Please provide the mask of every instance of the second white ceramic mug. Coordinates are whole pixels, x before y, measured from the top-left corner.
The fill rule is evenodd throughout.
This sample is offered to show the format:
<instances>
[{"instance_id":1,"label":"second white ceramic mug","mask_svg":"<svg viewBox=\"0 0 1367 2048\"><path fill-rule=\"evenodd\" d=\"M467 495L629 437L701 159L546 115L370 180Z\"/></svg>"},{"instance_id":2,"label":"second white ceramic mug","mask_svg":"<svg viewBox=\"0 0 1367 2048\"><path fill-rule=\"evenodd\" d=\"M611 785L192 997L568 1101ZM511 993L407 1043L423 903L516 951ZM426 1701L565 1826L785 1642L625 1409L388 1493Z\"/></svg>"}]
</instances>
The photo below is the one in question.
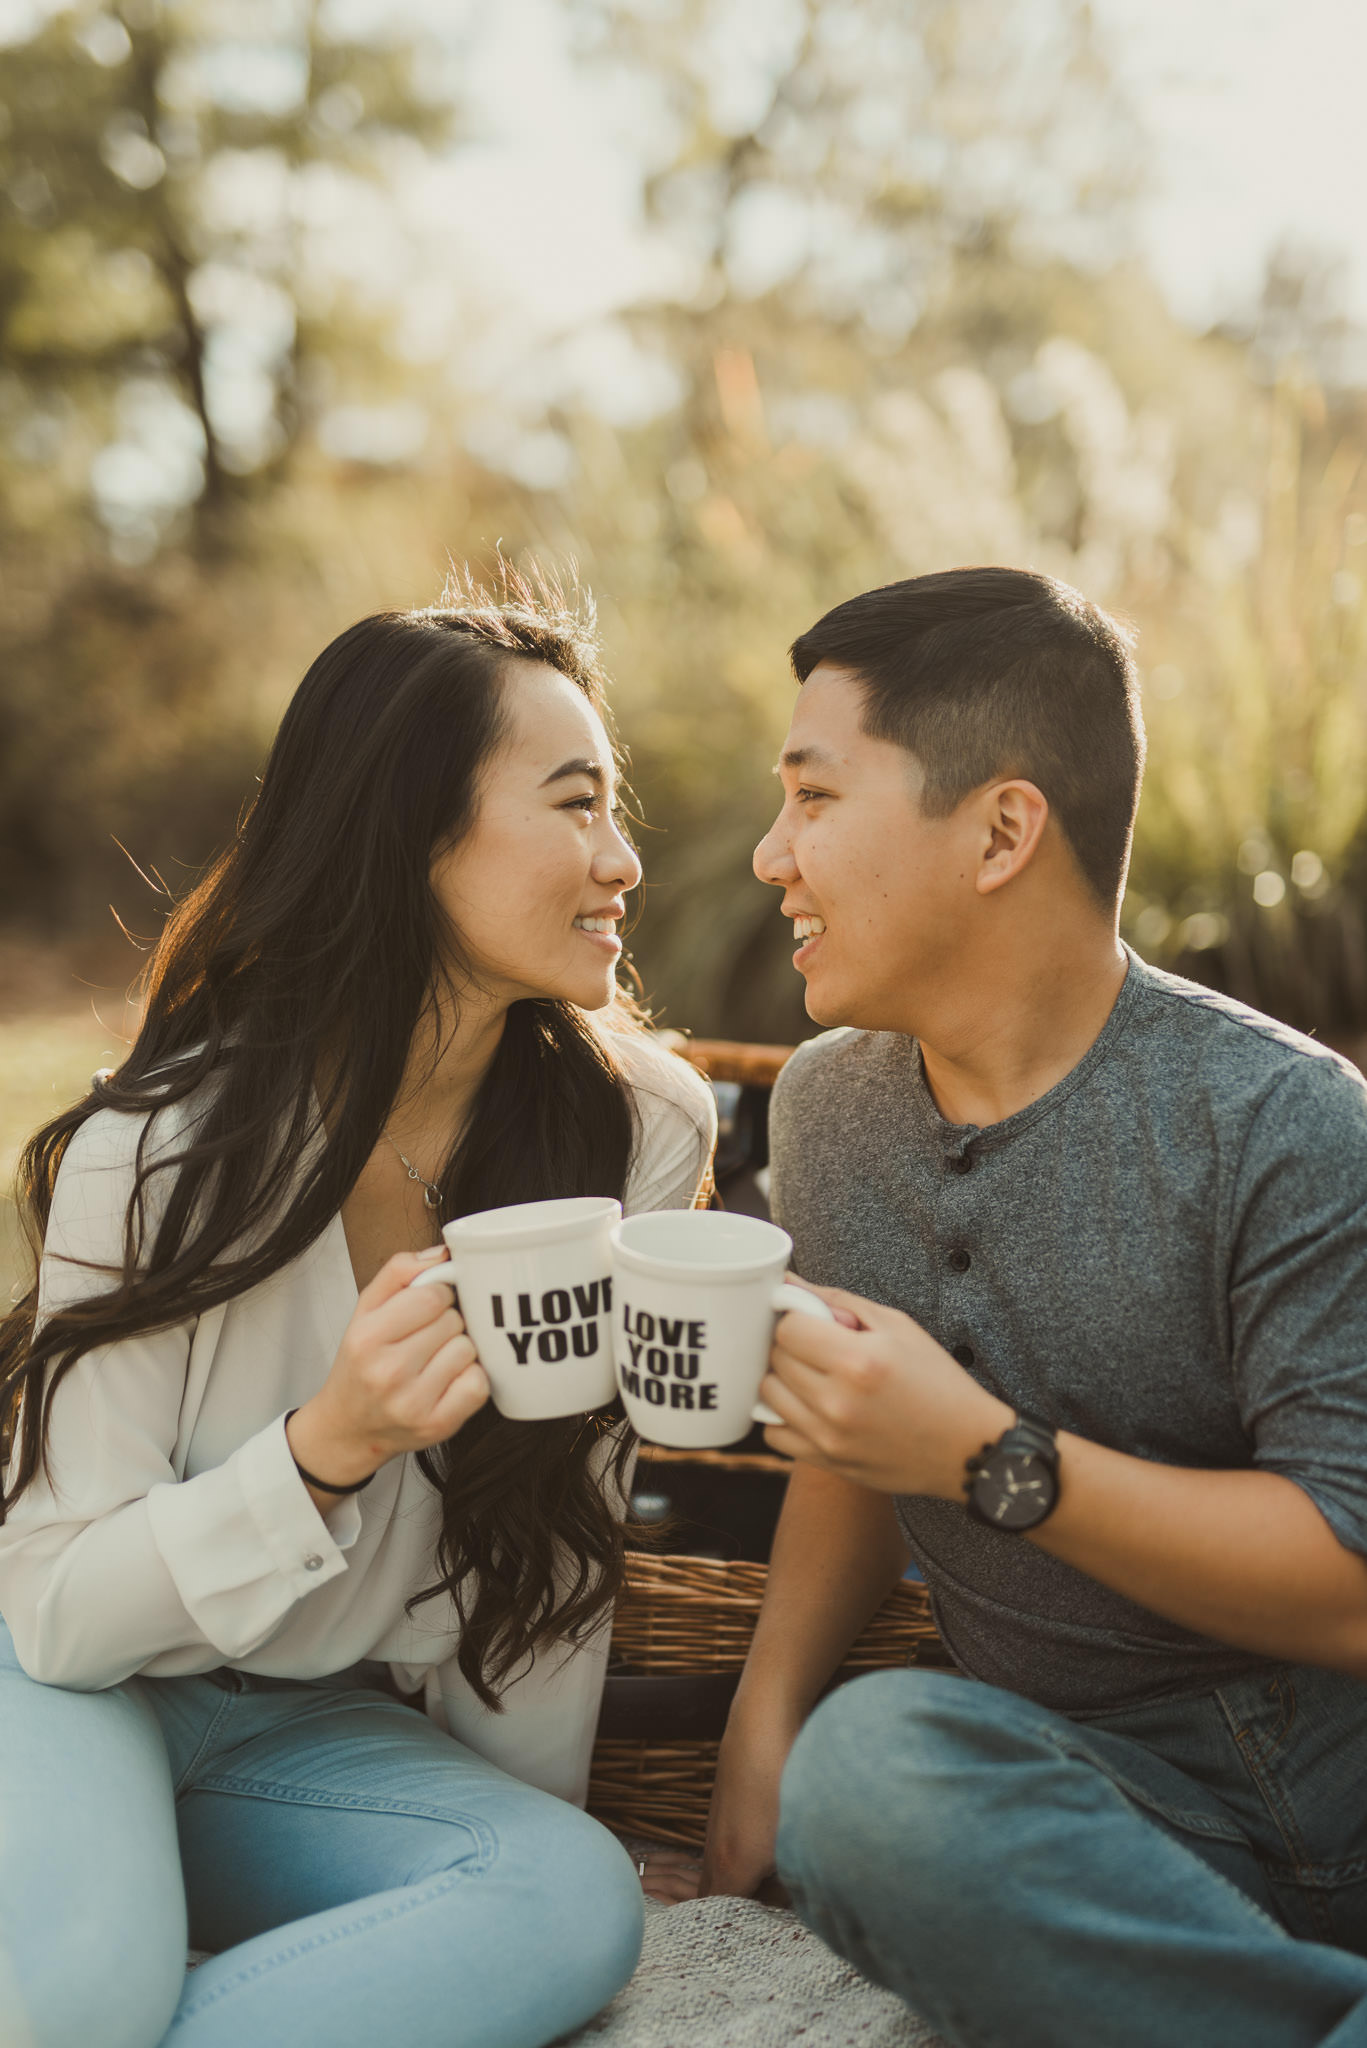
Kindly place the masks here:
<instances>
[{"instance_id":1,"label":"second white ceramic mug","mask_svg":"<svg viewBox=\"0 0 1367 2048\"><path fill-rule=\"evenodd\" d=\"M485 1211L457 1219L442 1228L450 1262L425 1268L410 1285L448 1285L457 1291L459 1308L488 1378L495 1408L511 1419L538 1420L586 1412L612 1402L616 1395L611 1336L612 1291L610 1229L621 1214L621 1203L605 1196L546 1200Z\"/></svg>"},{"instance_id":2,"label":"second white ceramic mug","mask_svg":"<svg viewBox=\"0 0 1367 2048\"><path fill-rule=\"evenodd\" d=\"M833 1312L815 1295L784 1281L793 1241L777 1225L747 1216L715 1211L661 1211L631 1216L611 1228L614 1306L612 1323L617 1383L629 1419L643 1439L678 1448L713 1448L739 1441L755 1421L777 1425L783 1419L756 1399L767 1369L775 1317L790 1310L833 1322Z\"/></svg>"}]
</instances>

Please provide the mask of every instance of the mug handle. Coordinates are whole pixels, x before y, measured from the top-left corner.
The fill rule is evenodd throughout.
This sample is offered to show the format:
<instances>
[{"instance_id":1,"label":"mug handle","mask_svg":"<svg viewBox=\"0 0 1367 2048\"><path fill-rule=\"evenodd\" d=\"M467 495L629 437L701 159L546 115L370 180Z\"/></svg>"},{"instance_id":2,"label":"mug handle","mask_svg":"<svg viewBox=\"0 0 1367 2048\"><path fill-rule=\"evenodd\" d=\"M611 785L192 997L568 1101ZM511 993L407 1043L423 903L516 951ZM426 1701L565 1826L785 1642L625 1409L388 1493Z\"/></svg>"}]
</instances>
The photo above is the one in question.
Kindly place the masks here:
<instances>
[{"instance_id":1,"label":"mug handle","mask_svg":"<svg viewBox=\"0 0 1367 2048\"><path fill-rule=\"evenodd\" d=\"M444 1284L455 1290L457 1286L452 1262L448 1260L443 1263L426 1268L418 1273L409 1284L410 1287L437 1284Z\"/></svg>"},{"instance_id":2,"label":"mug handle","mask_svg":"<svg viewBox=\"0 0 1367 2048\"><path fill-rule=\"evenodd\" d=\"M834 1313L826 1303L813 1293L784 1281L776 1287L771 1297L771 1306L776 1313L796 1312L831 1322L836 1320ZM751 1412L752 1420L768 1426L785 1426L785 1419L761 1401L757 1402Z\"/></svg>"}]
</instances>

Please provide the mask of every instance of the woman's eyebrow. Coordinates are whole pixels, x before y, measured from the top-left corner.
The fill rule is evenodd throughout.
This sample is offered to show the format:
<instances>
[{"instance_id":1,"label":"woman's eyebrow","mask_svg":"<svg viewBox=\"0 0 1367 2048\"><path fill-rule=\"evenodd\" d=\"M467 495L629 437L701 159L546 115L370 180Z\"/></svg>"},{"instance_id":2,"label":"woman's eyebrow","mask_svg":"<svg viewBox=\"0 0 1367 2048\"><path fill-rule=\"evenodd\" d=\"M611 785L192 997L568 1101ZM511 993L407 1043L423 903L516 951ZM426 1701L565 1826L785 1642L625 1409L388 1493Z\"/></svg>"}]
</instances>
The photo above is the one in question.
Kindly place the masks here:
<instances>
[{"instance_id":1,"label":"woman's eyebrow","mask_svg":"<svg viewBox=\"0 0 1367 2048\"><path fill-rule=\"evenodd\" d=\"M561 780L578 775L586 777L600 790L608 784L609 776L602 764L592 759L580 757L564 763L545 778L539 787L545 788Z\"/></svg>"}]
</instances>

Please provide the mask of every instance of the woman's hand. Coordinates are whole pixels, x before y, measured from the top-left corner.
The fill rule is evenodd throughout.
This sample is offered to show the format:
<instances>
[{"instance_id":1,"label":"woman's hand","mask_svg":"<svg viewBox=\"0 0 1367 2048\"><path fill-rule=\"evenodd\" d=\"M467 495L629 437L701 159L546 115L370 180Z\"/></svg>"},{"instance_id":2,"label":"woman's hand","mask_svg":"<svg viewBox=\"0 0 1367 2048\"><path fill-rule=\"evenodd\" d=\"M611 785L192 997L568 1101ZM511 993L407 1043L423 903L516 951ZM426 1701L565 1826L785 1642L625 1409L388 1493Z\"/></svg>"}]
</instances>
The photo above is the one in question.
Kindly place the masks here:
<instances>
[{"instance_id":1,"label":"woman's hand","mask_svg":"<svg viewBox=\"0 0 1367 2048\"><path fill-rule=\"evenodd\" d=\"M698 1857L692 1852L663 1849L646 1853L639 1871L643 1893L659 1903L672 1904L685 1902L699 1895L700 1866Z\"/></svg>"},{"instance_id":2,"label":"woman's hand","mask_svg":"<svg viewBox=\"0 0 1367 2048\"><path fill-rule=\"evenodd\" d=\"M292 1416L287 1431L292 1453L312 1473L346 1486L365 1479L392 1457L438 1444L455 1434L489 1398L489 1384L461 1318L445 1287L408 1285L433 1256L404 1253L391 1258L360 1295L324 1387ZM308 1489L323 1508L335 1507L337 1497Z\"/></svg>"},{"instance_id":3,"label":"woman's hand","mask_svg":"<svg viewBox=\"0 0 1367 2048\"><path fill-rule=\"evenodd\" d=\"M702 1870L701 1894L755 1897L775 1879L780 1779L801 1725L800 1718L746 1706L743 1695L738 1695L722 1741L710 1810Z\"/></svg>"}]
</instances>

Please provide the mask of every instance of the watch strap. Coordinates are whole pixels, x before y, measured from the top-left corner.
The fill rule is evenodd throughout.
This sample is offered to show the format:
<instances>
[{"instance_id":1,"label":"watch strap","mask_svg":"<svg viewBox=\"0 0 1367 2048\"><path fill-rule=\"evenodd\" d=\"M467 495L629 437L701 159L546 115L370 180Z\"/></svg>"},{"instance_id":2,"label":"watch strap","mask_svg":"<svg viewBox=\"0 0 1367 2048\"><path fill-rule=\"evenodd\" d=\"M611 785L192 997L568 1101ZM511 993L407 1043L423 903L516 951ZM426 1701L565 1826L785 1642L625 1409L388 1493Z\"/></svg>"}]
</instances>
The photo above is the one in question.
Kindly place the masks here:
<instances>
[{"instance_id":1,"label":"watch strap","mask_svg":"<svg viewBox=\"0 0 1367 2048\"><path fill-rule=\"evenodd\" d=\"M1042 1457L1056 1467L1058 1459L1057 1434L1055 1427L1042 1418L1023 1410L1017 1412L1015 1422L998 1441L1000 1446L1025 1450Z\"/></svg>"}]
</instances>

